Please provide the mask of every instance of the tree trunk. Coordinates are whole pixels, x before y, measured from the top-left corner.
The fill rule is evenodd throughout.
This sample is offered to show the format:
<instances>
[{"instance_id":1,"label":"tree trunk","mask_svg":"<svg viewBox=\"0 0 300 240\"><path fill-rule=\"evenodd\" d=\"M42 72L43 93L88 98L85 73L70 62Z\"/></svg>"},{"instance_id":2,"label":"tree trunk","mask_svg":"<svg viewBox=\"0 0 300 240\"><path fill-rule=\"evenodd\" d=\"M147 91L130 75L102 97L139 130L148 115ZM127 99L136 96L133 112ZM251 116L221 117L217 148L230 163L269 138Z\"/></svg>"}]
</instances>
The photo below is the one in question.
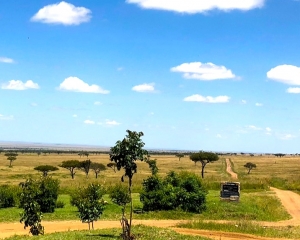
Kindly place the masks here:
<instances>
[{"instance_id":1,"label":"tree trunk","mask_svg":"<svg viewBox=\"0 0 300 240\"><path fill-rule=\"evenodd\" d=\"M248 172L249 175L251 170L251 169L249 167Z\"/></svg>"},{"instance_id":2,"label":"tree trunk","mask_svg":"<svg viewBox=\"0 0 300 240\"><path fill-rule=\"evenodd\" d=\"M201 162L202 163L201 170L201 175L203 179L204 177L204 171L206 164L207 163Z\"/></svg>"},{"instance_id":3,"label":"tree trunk","mask_svg":"<svg viewBox=\"0 0 300 240\"><path fill-rule=\"evenodd\" d=\"M131 191L132 182L132 178L133 177L129 178L129 191L131 204L130 207L131 207L130 210L130 218L129 227L128 236L130 239L131 233L132 218L133 208L132 194Z\"/></svg>"}]
</instances>

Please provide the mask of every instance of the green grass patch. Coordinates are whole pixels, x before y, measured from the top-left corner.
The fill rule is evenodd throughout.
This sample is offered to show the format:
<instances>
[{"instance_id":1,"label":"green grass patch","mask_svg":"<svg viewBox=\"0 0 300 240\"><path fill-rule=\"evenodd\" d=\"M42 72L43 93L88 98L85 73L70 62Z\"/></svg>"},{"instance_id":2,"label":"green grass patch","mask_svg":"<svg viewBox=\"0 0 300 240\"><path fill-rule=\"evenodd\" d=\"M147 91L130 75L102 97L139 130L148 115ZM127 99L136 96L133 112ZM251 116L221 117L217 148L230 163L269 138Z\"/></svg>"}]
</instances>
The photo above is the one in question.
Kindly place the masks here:
<instances>
[{"instance_id":1,"label":"green grass patch","mask_svg":"<svg viewBox=\"0 0 300 240\"><path fill-rule=\"evenodd\" d=\"M121 229L104 229L106 230L84 231L75 231L47 234L43 236L37 236L33 238L36 240L95 240L93 239L102 240L115 240L120 238ZM173 240L208 240L208 238L201 237L197 236L193 236L181 235L173 231L174 230L152 227L147 227L143 225L133 226L132 230L133 234L139 238L137 239L150 240L164 240L168 239ZM6 238L6 240L14 240L33 239L29 236L14 236L9 238Z\"/></svg>"},{"instance_id":2,"label":"green grass patch","mask_svg":"<svg viewBox=\"0 0 300 240\"><path fill-rule=\"evenodd\" d=\"M211 222L197 221L193 221L193 222L176 225L179 226L177 227L203 230L203 229L207 230L218 231L231 232L256 235L258 236L272 238L283 238L300 239L300 227L294 227L290 226L284 227L264 227L250 221L239 221L232 223L226 223L226 224Z\"/></svg>"}]
</instances>

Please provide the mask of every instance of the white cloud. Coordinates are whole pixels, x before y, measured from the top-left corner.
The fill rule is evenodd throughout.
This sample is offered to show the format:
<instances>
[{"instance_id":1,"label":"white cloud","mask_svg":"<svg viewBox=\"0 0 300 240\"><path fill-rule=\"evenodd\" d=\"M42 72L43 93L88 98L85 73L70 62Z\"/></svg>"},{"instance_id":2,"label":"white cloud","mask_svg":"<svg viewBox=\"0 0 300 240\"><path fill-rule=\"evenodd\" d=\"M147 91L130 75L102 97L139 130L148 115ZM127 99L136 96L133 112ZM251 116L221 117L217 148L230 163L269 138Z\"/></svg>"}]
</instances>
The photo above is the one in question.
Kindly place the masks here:
<instances>
[{"instance_id":1,"label":"white cloud","mask_svg":"<svg viewBox=\"0 0 300 240\"><path fill-rule=\"evenodd\" d=\"M72 117L77 118L79 116L77 114L73 114Z\"/></svg>"},{"instance_id":2,"label":"white cloud","mask_svg":"<svg viewBox=\"0 0 300 240\"><path fill-rule=\"evenodd\" d=\"M105 90L100 87L100 86L93 84L94 85L89 85L82 80L76 77L68 77L61 83L58 89L60 90L67 91L77 92L94 93L108 94L110 92L107 90Z\"/></svg>"},{"instance_id":3,"label":"white cloud","mask_svg":"<svg viewBox=\"0 0 300 240\"><path fill-rule=\"evenodd\" d=\"M271 128L267 127L266 130L267 132L271 132L273 130Z\"/></svg>"},{"instance_id":4,"label":"white cloud","mask_svg":"<svg viewBox=\"0 0 300 240\"><path fill-rule=\"evenodd\" d=\"M1 89L14 90L20 90L35 89L39 89L39 85L38 84L33 82L32 80L28 80L27 82L23 83L22 81L18 80L12 80L7 83L3 84L2 85Z\"/></svg>"},{"instance_id":5,"label":"white cloud","mask_svg":"<svg viewBox=\"0 0 300 240\"><path fill-rule=\"evenodd\" d=\"M111 126L116 126L120 125L120 123L114 120L107 120L106 119L105 124Z\"/></svg>"},{"instance_id":6,"label":"white cloud","mask_svg":"<svg viewBox=\"0 0 300 240\"><path fill-rule=\"evenodd\" d=\"M4 57L0 57L0 62L5 63L14 63L14 60L10 58Z\"/></svg>"},{"instance_id":7,"label":"white cloud","mask_svg":"<svg viewBox=\"0 0 300 240\"><path fill-rule=\"evenodd\" d=\"M276 67L271 69L268 73L267 71L267 77L272 80L280 82L285 84L292 85L300 85L300 67L295 66L291 65L280 65Z\"/></svg>"},{"instance_id":8,"label":"white cloud","mask_svg":"<svg viewBox=\"0 0 300 240\"><path fill-rule=\"evenodd\" d=\"M214 103L225 103L229 102L230 98L231 97L225 96L219 96L215 97L207 96L207 97L199 95L200 94L197 94L184 98L184 101L191 102L197 102Z\"/></svg>"},{"instance_id":9,"label":"white cloud","mask_svg":"<svg viewBox=\"0 0 300 240\"><path fill-rule=\"evenodd\" d=\"M261 103L256 103L255 106L260 107L264 105Z\"/></svg>"},{"instance_id":10,"label":"white cloud","mask_svg":"<svg viewBox=\"0 0 300 240\"><path fill-rule=\"evenodd\" d=\"M289 140L295 138L295 136L291 134L283 134L285 135L281 135L280 138L280 139L285 140Z\"/></svg>"},{"instance_id":11,"label":"white cloud","mask_svg":"<svg viewBox=\"0 0 300 240\"><path fill-rule=\"evenodd\" d=\"M84 123L86 124L90 124L91 125L95 124L95 122L91 120L85 120Z\"/></svg>"},{"instance_id":12,"label":"white cloud","mask_svg":"<svg viewBox=\"0 0 300 240\"><path fill-rule=\"evenodd\" d=\"M178 66L171 68L172 73L173 72L179 72L183 73L183 77L187 79L195 79L199 80L210 81L220 79L231 79L236 77L232 72L231 70L223 66L218 66L212 63L190 62L192 63L184 63Z\"/></svg>"},{"instance_id":13,"label":"white cloud","mask_svg":"<svg viewBox=\"0 0 300 240\"><path fill-rule=\"evenodd\" d=\"M119 67L118 66L117 71L123 71L124 69L124 67Z\"/></svg>"},{"instance_id":14,"label":"white cloud","mask_svg":"<svg viewBox=\"0 0 300 240\"><path fill-rule=\"evenodd\" d=\"M246 100L242 100L241 103L243 104L247 104L247 101Z\"/></svg>"},{"instance_id":15,"label":"white cloud","mask_svg":"<svg viewBox=\"0 0 300 240\"><path fill-rule=\"evenodd\" d=\"M262 130L262 128L254 126L255 125L251 125L247 126L248 129L258 131Z\"/></svg>"},{"instance_id":16,"label":"white cloud","mask_svg":"<svg viewBox=\"0 0 300 240\"><path fill-rule=\"evenodd\" d=\"M12 115L7 116L0 114L0 120L14 120L14 116Z\"/></svg>"},{"instance_id":17,"label":"white cloud","mask_svg":"<svg viewBox=\"0 0 300 240\"><path fill-rule=\"evenodd\" d=\"M98 101L94 102L94 105L102 105L102 103Z\"/></svg>"},{"instance_id":18,"label":"white cloud","mask_svg":"<svg viewBox=\"0 0 300 240\"><path fill-rule=\"evenodd\" d=\"M218 138L222 138L222 135L221 134L217 134L216 138L217 137Z\"/></svg>"},{"instance_id":19,"label":"white cloud","mask_svg":"<svg viewBox=\"0 0 300 240\"><path fill-rule=\"evenodd\" d=\"M151 84L143 83L145 84L138 85L133 87L132 90L138 92L155 92L155 86L154 88L155 84L153 83L149 83Z\"/></svg>"},{"instance_id":20,"label":"white cloud","mask_svg":"<svg viewBox=\"0 0 300 240\"><path fill-rule=\"evenodd\" d=\"M294 88L290 87L292 88L288 88L287 91L289 93L299 94L300 92L300 88L296 87Z\"/></svg>"},{"instance_id":21,"label":"white cloud","mask_svg":"<svg viewBox=\"0 0 300 240\"><path fill-rule=\"evenodd\" d=\"M161 10L172 11L182 13L194 14L199 13L203 13L212 10L216 9L224 11L237 10L247 11L256 8L261 8L264 4L265 0L231 0L227 1L223 0L177 0L173 1L169 0L126 0L127 3L136 4L142 8L149 9L156 9Z\"/></svg>"},{"instance_id":22,"label":"white cloud","mask_svg":"<svg viewBox=\"0 0 300 240\"><path fill-rule=\"evenodd\" d=\"M51 24L75 25L78 25L85 22L89 22L91 15L90 16L91 11L89 9L82 7L76 7L73 5L69 3L62 1L62 2L50 5L48 5L39 10L31 19L31 21L33 21Z\"/></svg>"}]
</instances>

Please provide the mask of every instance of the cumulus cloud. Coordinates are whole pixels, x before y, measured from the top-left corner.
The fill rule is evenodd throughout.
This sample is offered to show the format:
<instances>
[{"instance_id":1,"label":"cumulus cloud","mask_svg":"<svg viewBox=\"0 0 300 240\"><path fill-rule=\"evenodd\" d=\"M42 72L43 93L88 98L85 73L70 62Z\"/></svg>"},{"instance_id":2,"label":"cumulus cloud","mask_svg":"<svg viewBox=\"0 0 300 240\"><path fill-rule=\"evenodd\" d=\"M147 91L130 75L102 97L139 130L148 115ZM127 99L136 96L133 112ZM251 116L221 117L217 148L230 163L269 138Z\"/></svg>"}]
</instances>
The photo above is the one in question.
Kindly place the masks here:
<instances>
[{"instance_id":1,"label":"cumulus cloud","mask_svg":"<svg viewBox=\"0 0 300 240\"><path fill-rule=\"evenodd\" d=\"M258 131L262 130L262 128L252 125L246 126L247 129Z\"/></svg>"},{"instance_id":2,"label":"cumulus cloud","mask_svg":"<svg viewBox=\"0 0 300 240\"><path fill-rule=\"evenodd\" d=\"M10 58L4 57L0 57L0 62L5 63L14 63L14 60Z\"/></svg>"},{"instance_id":3,"label":"cumulus cloud","mask_svg":"<svg viewBox=\"0 0 300 240\"><path fill-rule=\"evenodd\" d=\"M261 103L256 103L255 106L260 107L264 105Z\"/></svg>"},{"instance_id":4,"label":"cumulus cloud","mask_svg":"<svg viewBox=\"0 0 300 240\"><path fill-rule=\"evenodd\" d=\"M266 130L267 132L271 132L273 130L271 128L267 127Z\"/></svg>"},{"instance_id":5,"label":"cumulus cloud","mask_svg":"<svg viewBox=\"0 0 300 240\"><path fill-rule=\"evenodd\" d=\"M0 120L14 120L14 116L12 115L7 116L5 115L0 114Z\"/></svg>"},{"instance_id":6,"label":"cumulus cloud","mask_svg":"<svg viewBox=\"0 0 300 240\"><path fill-rule=\"evenodd\" d=\"M184 98L184 101L191 102L196 102L213 103L225 103L229 102L230 98L231 97L225 96L219 96L215 97L207 96L207 97L197 94Z\"/></svg>"},{"instance_id":7,"label":"cumulus cloud","mask_svg":"<svg viewBox=\"0 0 300 240\"><path fill-rule=\"evenodd\" d=\"M85 120L84 123L86 124L90 124L91 125L95 124L95 121L89 120Z\"/></svg>"},{"instance_id":8,"label":"cumulus cloud","mask_svg":"<svg viewBox=\"0 0 300 240\"><path fill-rule=\"evenodd\" d=\"M218 66L212 63L190 62L192 63L184 63L178 66L171 68L172 73L173 72L178 72L183 73L183 77L187 79L195 79L199 80L210 81L220 79L231 79L236 77L232 72L231 70L223 66Z\"/></svg>"},{"instance_id":9,"label":"cumulus cloud","mask_svg":"<svg viewBox=\"0 0 300 240\"><path fill-rule=\"evenodd\" d=\"M216 9L223 11L238 10L247 11L256 8L261 8L264 4L265 0L233 0L229 1L221 0L178 0L174 1L166 0L126 0L126 2L132 4L136 4L140 7L146 9L153 9L171 11L182 13L194 14L199 13L204 13Z\"/></svg>"},{"instance_id":10,"label":"cumulus cloud","mask_svg":"<svg viewBox=\"0 0 300 240\"><path fill-rule=\"evenodd\" d=\"M289 93L299 94L300 92L300 88L296 87L294 88L290 87L292 88L288 88L287 91Z\"/></svg>"},{"instance_id":11,"label":"cumulus cloud","mask_svg":"<svg viewBox=\"0 0 300 240\"><path fill-rule=\"evenodd\" d=\"M300 85L300 67L295 66L291 65L280 65L273 68L268 72L267 73L267 77L272 80L280 82L285 84L292 85Z\"/></svg>"},{"instance_id":12,"label":"cumulus cloud","mask_svg":"<svg viewBox=\"0 0 300 240\"><path fill-rule=\"evenodd\" d=\"M120 123L114 120L106 120L105 123L106 125L111 126L116 126L120 125Z\"/></svg>"},{"instance_id":13,"label":"cumulus cloud","mask_svg":"<svg viewBox=\"0 0 300 240\"><path fill-rule=\"evenodd\" d=\"M243 104L247 104L247 101L246 100L242 100L241 103Z\"/></svg>"},{"instance_id":14,"label":"cumulus cloud","mask_svg":"<svg viewBox=\"0 0 300 240\"><path fill-rule=\"evenodd\" d=\"M145 83L144 84L138 85L133 87L132 90L138 92L155 92L155 86L154 88L155 84L153 83L148 83L150 84Z\"/></svg>"},{"instance_id":15,"label":"cumulus cloud","mask_svg":"<svg viewBox=\"0 0 300 240\"><path fill-rule=\"evenodd\" d=\"M53 24L74 25L78 25L85 22L89 22L91 18L91 12L89 9L82 7L77 7L69 3L62 1L62 2L54 4L48 5L40 9L31 19L31 21L42 22L42 23Z\"/></svg>"},{"instance_id":16,"label":"cumulus cloud","mask_svg":"<svg viewBox=\"0 0 300 240\"><path fill-rule=\"evenodd\" d=\"M110 92L107 90L102 89L100 86L93 84L94 85L90 85L86 83L82 80L76 77L68 77L61 83L58 89L64 91L80 92L89 93L94 93L107 94Z\"/></svg>"},{"instance_id":17,"label":"cumulus cloud","mask_svg":"<svg viewBox=\"0 0 300 240\"><path fill-rule=\"evenodd\" d=\"M280 139L285 140L289 140L297 137L291 134L283 134L285 135L281 135L280 138Z\"/></svg>"},{"instance_id":18,"label":"cumulus cloud","mask_svg":"<svg viewBox=\"0 0 300 240\"><path fill-rule=\"evenodd\" d=\"M26 81L25 83L19 80L12 80L7 83L2 84L1 88L3 89L10 90L20 90L35 89L39 89L39 85L31 80Z\"/></svg>"},{"instance_id":19,"label":"cumulus cloud","mask_svg":"<svg viewBox=\"0 0 300 240\"><path fill-rule=\"evenodd\" d=\"M73 114L72 116L73 118L77 118L79 116L77 114Z\"/></svg>"}]
</instances>

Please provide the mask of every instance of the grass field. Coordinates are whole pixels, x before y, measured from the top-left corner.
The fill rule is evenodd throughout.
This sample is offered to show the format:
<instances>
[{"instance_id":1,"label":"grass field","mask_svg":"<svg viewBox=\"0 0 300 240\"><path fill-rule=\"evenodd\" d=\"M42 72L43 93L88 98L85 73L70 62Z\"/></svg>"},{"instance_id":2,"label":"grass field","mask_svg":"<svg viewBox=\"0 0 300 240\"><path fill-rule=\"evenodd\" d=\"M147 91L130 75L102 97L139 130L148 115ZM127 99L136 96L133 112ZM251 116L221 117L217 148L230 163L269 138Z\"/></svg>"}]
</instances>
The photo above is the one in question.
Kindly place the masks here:
<instances>
[{"instance_id":1,"label":"grass field","mask_svg":"<svg viewBox=\"0 0 300 240\"><path fill-rule=\"evenodd\" d=\"M209 191L207 198L207 210L201 214L194 214L178 211L172 211L152 212L134 215L134 219L178 219L203 220L231 220L241 222L245 225L249 221L249 228L239 228L239 231L247 233L251 231L263 236L259 231L253 231L258 227L250 222L254 220L267 221L276 221L289 219L289 216L273 193L269 190L269 186L296 191L300 191L300 157L290 156L279 158L272 156L241 156L228 156L233 164L233 169L238 175L241 186L241 198L239 203L223 202L219 200L220 181L230 181L231 177L226 172L225 157L220 157L219 161L207 164L203 183ZM2 152L0 156L0 185L7 184L16 186L30 176L38 178L40 173L32 169L36 166L47 164L58 166L63 161L75 159L82 160L86 158L70 154L57 154L43 155L31 154L19 154L17 160L13 162L13 168L8 168L9 162ZM78 170L73 181L67 169L59 168L59 170L49 174L54 178L59 179L61 188L59 199L67 204L61 209L56 209L55 214L44 214L44 220L78 220L76 208L70 205L68 194L70 190L97 180L92 171L86 179L84 172ZM157 165L159 169L159 175L164 176L170 171L187 171L196 173L200 175L200 164L195 165L188 157L183 157L180 162L175 155L158 155L150 157L157 160ZM133 180L134 205L137 209L142 206L139 200L139 192L143 180L151 174L147 164L143 162L138 162L138 171ZM124 171L116 172L109 168L101 172L97 181L107 187L119 182ZM0 209L0 222L18 222L20 209L10 208L8 209ZM109 203L101 219L116 220L120 218L120 208L110 202L106 194L105 198ZM99 155L89 155L91 161L106 164L110 162L108 153ZM84 235L88 236L87 232L80 232L68 238L62 234L60 238L48 238L51 239L91 239L81 237ZM202 228L227 230L217 224L206 225L200 221L197 226ZM248 162L256 163L257 167L248 174L244 165ZM291 236L290 229L274 229L275 233L279 231L286 237ZM295 232L299 232L299 228L293 228ZM273 235L269 229L268 236ZM104 239L117 239L113 237ZM196 229L195 225L189 226ZM22 239L17 237L11 239Z\"/></svg>"}]
</instances>

